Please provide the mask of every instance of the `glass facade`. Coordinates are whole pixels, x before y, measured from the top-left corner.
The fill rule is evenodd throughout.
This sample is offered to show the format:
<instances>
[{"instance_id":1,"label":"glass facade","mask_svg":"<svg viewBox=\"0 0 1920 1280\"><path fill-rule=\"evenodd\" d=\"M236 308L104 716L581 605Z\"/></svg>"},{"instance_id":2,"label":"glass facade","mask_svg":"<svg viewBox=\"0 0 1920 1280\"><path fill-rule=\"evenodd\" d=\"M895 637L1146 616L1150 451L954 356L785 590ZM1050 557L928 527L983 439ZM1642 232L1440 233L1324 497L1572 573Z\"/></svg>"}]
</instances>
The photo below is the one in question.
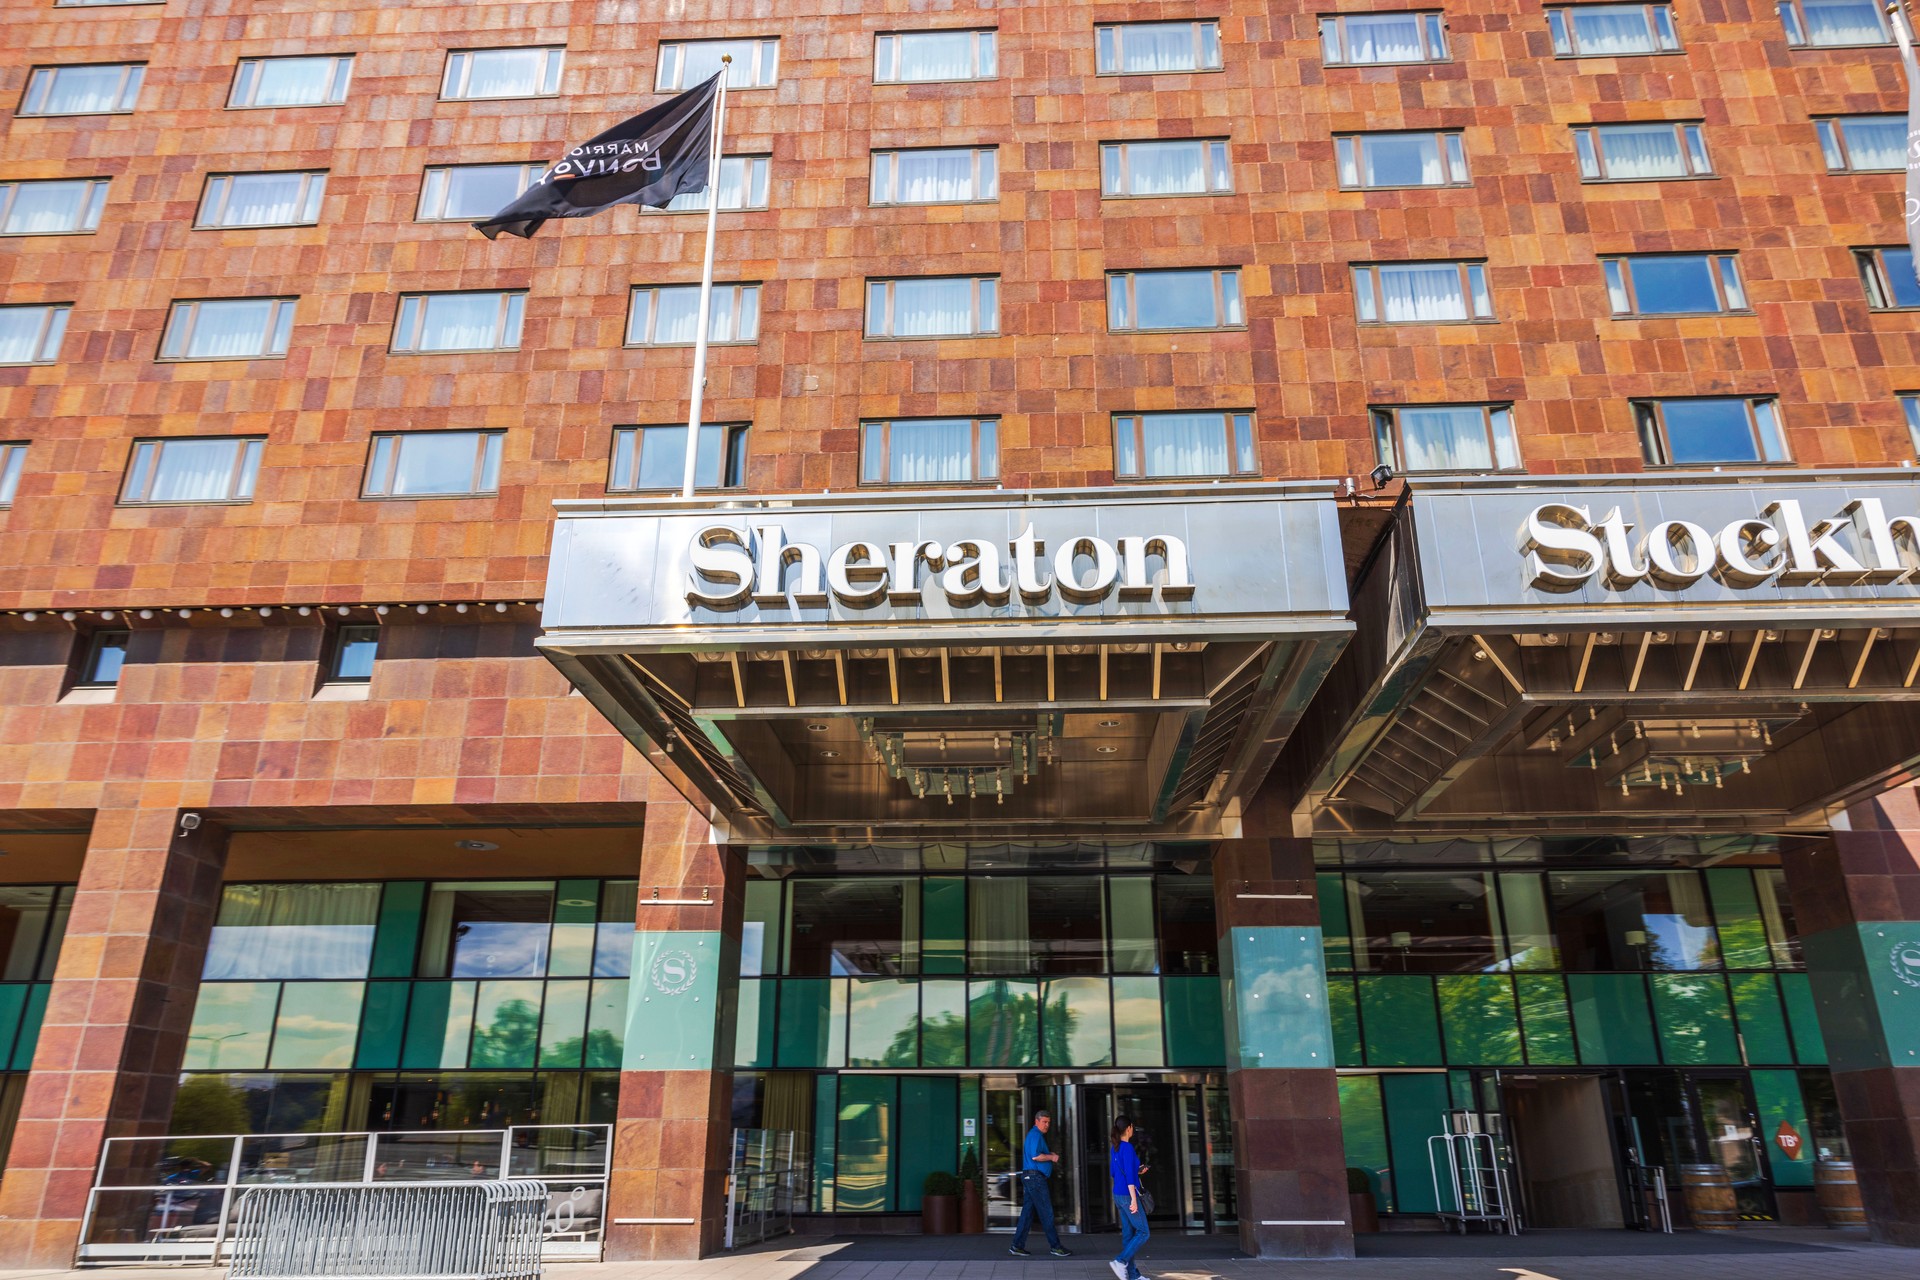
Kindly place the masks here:
<instances>
[{"instance_id":1,"label":"glass facade","mask_svg":"<svg viewBox=\"0 0 1920 1280\"><path fill-rule=\"evenodd\" d=\"M0 885L0 1169L4 1169L39 1035L75 891L74 885Z\"/></svg>"}]
</instances>

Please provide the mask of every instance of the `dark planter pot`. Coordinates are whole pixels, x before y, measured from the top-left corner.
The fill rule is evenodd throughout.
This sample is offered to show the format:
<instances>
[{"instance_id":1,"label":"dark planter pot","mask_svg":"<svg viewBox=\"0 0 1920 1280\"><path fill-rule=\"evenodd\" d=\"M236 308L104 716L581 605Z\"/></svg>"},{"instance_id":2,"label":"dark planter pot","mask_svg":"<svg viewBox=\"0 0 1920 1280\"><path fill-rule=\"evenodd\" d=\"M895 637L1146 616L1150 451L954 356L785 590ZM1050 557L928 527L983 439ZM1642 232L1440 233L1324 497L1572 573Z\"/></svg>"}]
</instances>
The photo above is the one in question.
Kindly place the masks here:
<instances>
[{"instance_id":1,"label":"dark planter pot","mask_svg":"<svg viewBox=\"0 0 1920 1280\"><path fill-rule=\"evenodd\" d=\"M960 1233L965 1234L983 1234L986 1230L986 1218L984 1206L976 1182L967 1179L962 1185L959 1207L960 1217Z\"/></svg>"},{"instance_id":2,"label":"dark planter pot","mask_svg":"<svg viewBox=\"0 0 1920 1280\"><path fill-rule=\"evenodd\" d=\"M924 1234L941 1236L957 1234L959 1230L959 1197L952 1195L923 1195L922 1208L922 1229Z\"/></svg>"},{"instance_id":3,"label":"dark planter pot","mask_svg":"<svg viewBox=\"0 0 1920 1280\"><path fill-rule=\"evenodd\" d=\"M1379 1220L1374 1196L1371 1191L1349 1193L1350 1217L1354 1233L1375 1233L1379 1231Z\"/></svg>"}]
</instances>

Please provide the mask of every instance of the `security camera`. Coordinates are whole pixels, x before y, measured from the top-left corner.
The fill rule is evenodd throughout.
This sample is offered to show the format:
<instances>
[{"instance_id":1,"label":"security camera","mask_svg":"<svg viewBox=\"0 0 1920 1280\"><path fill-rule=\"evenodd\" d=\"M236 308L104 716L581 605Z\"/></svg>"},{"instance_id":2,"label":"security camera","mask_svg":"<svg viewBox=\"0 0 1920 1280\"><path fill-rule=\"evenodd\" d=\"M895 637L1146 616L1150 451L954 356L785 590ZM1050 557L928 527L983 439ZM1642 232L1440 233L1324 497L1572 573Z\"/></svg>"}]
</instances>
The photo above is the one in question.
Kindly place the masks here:
<instances>
[{"instance_id":1,"label":"security camera","mask_svg":"<svg viewBox=\"0 0 1920 1280\"><path fill-rule=\"evenodd\" d=\"M1372 469L1369 475L1373 487L1376 491L1383 488L1393 480L1395 472L1391 466L1383 463Z\"/></svg>"}]
</instances>

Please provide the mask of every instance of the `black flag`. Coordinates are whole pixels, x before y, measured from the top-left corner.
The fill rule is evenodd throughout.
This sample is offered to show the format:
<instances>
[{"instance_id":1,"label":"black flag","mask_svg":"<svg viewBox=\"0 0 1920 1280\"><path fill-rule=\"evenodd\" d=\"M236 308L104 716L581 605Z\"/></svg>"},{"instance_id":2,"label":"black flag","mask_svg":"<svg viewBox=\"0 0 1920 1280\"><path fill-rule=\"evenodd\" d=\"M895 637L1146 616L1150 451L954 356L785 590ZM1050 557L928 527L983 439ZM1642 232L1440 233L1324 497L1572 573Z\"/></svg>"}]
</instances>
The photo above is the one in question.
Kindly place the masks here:
<instances>
[{"instance_id":1,"label":"black flag","mask_svg":"<svg viewBox=\"0 0 1920 1280\"><path fill-rule=\"evenodd\" d=\"M617 204L634 204L663 207L679 194L705 190L709 174L715 108L723 69L705 82L606 131L570 151L524 193L494 217L472 224L491 240L501 232L528 238L549 218L584 217Z\"/></svg>"}]
</instances>

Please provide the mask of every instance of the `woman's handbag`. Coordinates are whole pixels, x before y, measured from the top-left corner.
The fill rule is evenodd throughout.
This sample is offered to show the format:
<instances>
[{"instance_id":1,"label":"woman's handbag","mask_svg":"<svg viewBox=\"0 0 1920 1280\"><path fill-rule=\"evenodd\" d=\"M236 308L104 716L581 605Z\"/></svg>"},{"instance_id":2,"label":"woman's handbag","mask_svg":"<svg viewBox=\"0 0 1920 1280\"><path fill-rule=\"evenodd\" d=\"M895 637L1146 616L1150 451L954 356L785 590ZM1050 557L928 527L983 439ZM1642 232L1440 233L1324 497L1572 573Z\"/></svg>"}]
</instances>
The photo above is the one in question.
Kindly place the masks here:
<instances>
[{"instance_id":1,"label":"woman's handbag","mask_svg":"<svg viewBox=\"0 0 1920 1280\"><path fill-rule=\"evenodd\" d=\"M1149 1215L1154 1212L1155 1204L1153 1197L1144 1187L1137 1187L1137 1198L1140 1211L1144 1215Z\"/></svg>"}]
</instances>

